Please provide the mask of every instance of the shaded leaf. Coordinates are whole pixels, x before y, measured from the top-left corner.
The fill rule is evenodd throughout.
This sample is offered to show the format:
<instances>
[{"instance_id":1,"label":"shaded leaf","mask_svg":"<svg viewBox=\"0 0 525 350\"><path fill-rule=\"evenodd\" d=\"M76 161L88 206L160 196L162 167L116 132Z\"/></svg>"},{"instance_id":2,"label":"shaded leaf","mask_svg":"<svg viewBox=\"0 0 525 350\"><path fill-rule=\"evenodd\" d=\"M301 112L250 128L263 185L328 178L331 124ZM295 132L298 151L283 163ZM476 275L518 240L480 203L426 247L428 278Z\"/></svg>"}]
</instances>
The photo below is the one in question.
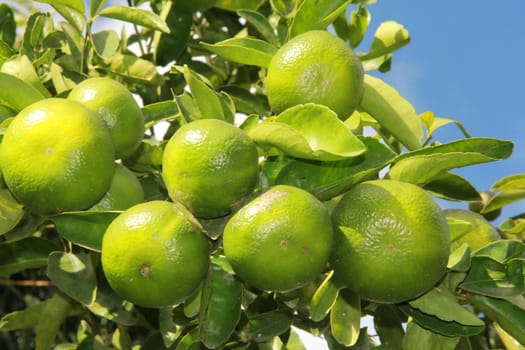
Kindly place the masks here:
<instances>
[{"instance_id":1,"label":"shaded leaf","mask_svg":"<svg viewBox=\"0 0 525 350\"><path fill-rule=\"evenodd\" d=\"M273 45L277 46L281 45L280 44L279 40L273 28L267 18L259 12L251 10L244 9L237 11L239 16L244 18L249 23L259 32L266 41Z\"/></svg>"},{"instance_id":2,"label":"shaded leaf","mask_svg":"<svg viewBox=\"0 0 525 350\"><path fill-rule=\"evenodd\" d=\"M65 212L50 218L56 226L57 230L63 237L72 242L86 248L96 251L101 251L102 243L102 239L107 227L121 213L116 211L80 211L78 212Z\"/></svg>"},{"instance_id":3,"label":"shaded leaf","mask_svg":"<svg viewBox=\"0 0 525 350\"><path fill-rule=\"evenodd\" d=\"M96 278L90 254L80 252L76 254L61 252L54 252L49 255L48 262L47 273L52 282L63 292L75 300L83 304L91 304L95 298L96 288Z\"/></svg>"},{"instance_id":4,"label":"shaded leaf","mask_svg":"<svg viewBox=\"0 0 525 350\"><path fill-rule=\"evenodd\" d=\"M106 67L109 71L140 83L152 85L160 85L164 80L163 76L158 73L157 68L153 63L145 59L139 58L135 56L127 54L116 54L105 60Z\"/></svg>"},{"instance_id":5,"label":"shaded leaf","mask_svg":"<svg viewBox=\"0 0 525 350\"><path fill-rule=\"evenodd\" d=\"M114 5L105 8L99 12L99 16L111 18L135 24L166 33L170 33L170 30L166 23L156 14L151 11L133 7Z\"/></svg>"},{"instance_id":6,"label":"shaded leaf","mask_svg":"<svg viewBox=\"0 0 525 350\"><path fill-rule=\"evenodd\" d=\"M18 224L23 217L24 213L23 206L14 199L9 190L5 189L0 189L0 236L6 234Z\"/></svg>"},{"instance_id":7,"label":"shaded leaf","mask_svg":"<svg viewBox=\"0 0 525 350\"><path fill-rule=\"evenodd\" d=\"M4 41L0 39L0 66L8 59L12 56L16 54L16 51Z\"/></svg>"},{"instance_id":8,"label":"shaded leaf","mask_svg":"<svg viewBox=\"0 0 525 350\"><path fill-rule=\"evenodd\" d=\"M415 322L410 322L407 327L407 331L403 340L402 349L405 350L416 349L420 348L423 343L426 350L454 350L459 342L459 337L450 337L439 334L426 329L420 326Z\"/></svg>"},{"instance_id":9,"label":"shaded leaf","mask_svg":"<svg viewBox=\"0 0 525 350\"><path fill-rule=\"evenodd\" d=\"M16 38L16 24L13 10L6 4L0 4L0 43L3 43L5 46L10 48L14 43ZM2 62L0 58L0 64Z\"/></svg>"},{"instance_id":10,"label":"shaded leaf","mask_svg":"<svg viewBox=\"0 0 525 350\"><path fill-rule=\"evenodd\" d=\"M166 65L173 61L177 61L181 55L186 51L188 40L189 40L193 22L193 14L185 11L172 11L173 2L169 2L163 6L160 15L165 21L170 30L170 33L155 32L153 41L154 55L154 59L157 64Z\"/></svg>"},{"instance_id":11,"label":"shaded leaf","mask_svg":"<svg viewBox=\"0 0 525 350\"><path fill-rule=\"evenodd\" d=\"M250 114L255 114L261 116L267 116L271 114L271 111L267 99L262 95L255 95L248 91L248 90L241 87L232 85L228 85L220 90L227 93L232 98L236 108L237 112L241 113Z\"/></svg>"},{"instance_id":12,"label":"shaded leaf","mask_svg":"<svg viewBox=\"0 0 525 350\"><path fill-rule=\"evenodd\" d=\"M120 43L120 39L117 33L113 30L103 30L96 33L91 33L91 39L96 52L100 57L104 58L108 58L116 53Z\"/></svg>"},{"instance_id":13,"label":"shaded leaf","mask_svg":"<svg viewBox=\"0 0 525 350\"><path fill-rule=\"evenodd\" d=\"M481 200L479 193L475 187L466 179L456 174L448 172L439 175L428 182L422 187L438 197L450 200L471 201L476 201Z\"/></svg>"},{"instance_id":14,"label":"shaded leaf","mask_svg":"<svg viewBox=\"0 0 525 350\"><path fill-rule=\"evenodd\" d=\"M269 340L276 336L280 335L288 330L292 323L292 317L284 311L280 310L275 310L271 311L256 314L250 317L248 321L239 334L242 340L247 342L250 341L260 342Z\"/></svg>"},{"instance_id":15,"label":"shaded leaf","mask_svg":"<svg viewBox=\"0 0 525 350\"><path fill-rule=\"evenodd\" d=\"M51 94L49 92L40 81L40 79L35 70L32 63L27 56L23 55L15 55L6 61L1 67L0 71L7 74L13 75L29 84L35 88L43 96L47 97L51 97Z\"/></svg>"},{"instance_id":16,"label":"shaded leaf","mask_svg":"<svg viewBox=\"0 0 525 350\"><path fill-rule=\"evenodd\" d=\"M61 327L67 316L70 312L73 305L72 301L65 297L59 293L55 293L52 298L48 299L48 303L46 303L43 309L37 325L35 342L36 346L36 350L47 350L51 348L57 335L61 332Z\"/></svg>"},{"instance_id":17,"label":"shaded leaf","mask_svg":"<svg viewBox=\"0 0 525 350\"><path fill-rule=\"evenodd\" d=\"M525 199L525 189L505 189L491 197L482 209L480 213L488 213L492 211L497 210L505 206Z\"/></svg>"},{"instance_id":18,"label":"shaded leaf","mask_svg":"<svg viewBox=\"0 0 525 350\"><path fill-rule=\"evenodd\" d=\"M176 101L162 101L143 106L142 110L144 117L146 126L144 127L147 129L151 128L154 125L161 121L170 121L175 119L180 118L180 114L177 105Z\"/></svg>"},{"instance_id":19,"label":"shaded leaf","mask_svg":"<svg viewBox=\"0 0 525 350\"><path fill-rule=\"evenodd\" d=\"M78 32L83 32L86 25L86 18L84 17L84 13L77 10L69 6L60 4L56 4L52 5L55 10L67 20L69 24L73 26Z\"/></svg>"},{"instance_id":20,"label":"shaded leaf","mask_svg":"<svg viewBox=\"0 0 525 350\"><path fill-rule=\"evenodd\" d=\"M333 22L346 8L351 2L350 0L304 0L300 4L289 28L289 38L292 38L300 34L310 30L323 29Z\"/></svg>"},{"instance_id":21,"label":"shaded leaf","mask_svg":"<svg viewBox=\"0 0 525 350\"><path fill-rule=\"evenodd\" d=\"M38 90L26 82L12 75L0 72L0 100L4 101L17 111L19 111L31 104L45 98Z\"/></svg>"},{"instance_id":22,"label":"shaded leaf","mask_svg":"<svg viewBox=\"0 0 525 350\"><path fill-rule=\"evenodd\" d=\"M333 272L332 270L326 277L322 283L316 291L312 297L310 304L310 318L315 322L321 321L325 317L327 316L335 303L339 292L338 288L332 280Z\"/></svg>"},{"instance_id":23,"label":"shaded leaf","mask_svg":"<svg viewBox=\"0 0 525 350\"><path fill-rule=\"evenodd\" d=\"M382 346L386 349L401 349L401 345L404 337L404 332L402 323L407 321L395 306L387 305L379 305L374 314L374 327L380 339Z\"/></svg>"},{"instance_id":24,"label":"shaded leaf","mask_svg":"<svg viewBox=\"0 0 525 350\"><path fill-rule=\"evenodd\" d=\"M317 104L309 103L307 104L294 106L281 113L278 117L259 124L250 129L248 133L257 144L266 147L276 147L288 155L299 158L317 160L336 160L355 157L364 153L366 149L365 145L354 135L350 132L334 112L327 107Z\"/></svg>"},{"instance_id":25,"label":"shaded leaf","mask_svg":"<svg viewBox=\"0 0 525 350\"><path fill-rule=\"evenodd\" d=\"M333 337L335 338L337 342L347 347L354 345L357 341L359 337L360 331L361 306L360 297L346 289L342 289L339 293L333 306L330 315L330 326Z\"/></svg>"},{"instance_id":26,"label":"shaded leaf","mask_svg":"<svg viewBox=\"0 0 525 350\"><path fill-rule=\"evenodd\" d=\"M423 131L421 123L412 105L405 99L392 87L383 81L365 73L365 86L362 100L359 109L369 114L404 145L410 150L419 149L422 145Z\"/></svg>"},{"instance_id":27,"label":"shaded leaf","mask_svg":"<svg viewBox=\"0 0 525 350\"><path fill-rule=\"evenodd\" d=\"M159 331L161 332L163 341L166 348L171 347L182 333L183 327L179 326L173 322L173 306L169 306L167 307L163 307L159 309Z\"/></svg>"},{"instance_id":28,"label":"shaded leaf","mask_svg":"<svg viewBox=\"0 0 525 350\"><path fill-rule=\"evenodd\" d=\"M17 241L2 243L0 245L0 275L9 275L28 269L44 267L47 265L48 255L59 248L52 242L46 239L34 237L29 237Z\"/></svg>"},{"instance_id":29,"label":"shaded leaf","mask_svg":"<svg viewBox=\"0 0 525 350\"><path fill-rule=\"evenodd\" d=\"M251 37L241 37L237 38L231 38L212 44L201 42L200 45L212 52L222 57L227 60L238 63L263 67L267 67L271 59L277 50L277 47L265 41Z\"/></svg>"},{"instance_id":30,"label":"shaded leaf","mask_svg":"<svg viewBox=\"0 0 525 350\"><path fill-rule=\"evenodd\" d=\"M90 3L90 16L93 17L98 14L105 4L107 0L91 0Z\"/></svg>"},{"instance_id":31,"label":"shaded leaf","mask_svg":"<svg viewBox=\"0 0 525 350\"><path fill-rule=\"evenodd\" d=\"M91 312L100 317L107 319L124 326L131 326L137 323L138 318L135 312L134 305L129 302L125 301L114 292L109 286L105 280L99 280L97 286L95 300L90 304L86 306Z\"/></svg>"}]
</instances>

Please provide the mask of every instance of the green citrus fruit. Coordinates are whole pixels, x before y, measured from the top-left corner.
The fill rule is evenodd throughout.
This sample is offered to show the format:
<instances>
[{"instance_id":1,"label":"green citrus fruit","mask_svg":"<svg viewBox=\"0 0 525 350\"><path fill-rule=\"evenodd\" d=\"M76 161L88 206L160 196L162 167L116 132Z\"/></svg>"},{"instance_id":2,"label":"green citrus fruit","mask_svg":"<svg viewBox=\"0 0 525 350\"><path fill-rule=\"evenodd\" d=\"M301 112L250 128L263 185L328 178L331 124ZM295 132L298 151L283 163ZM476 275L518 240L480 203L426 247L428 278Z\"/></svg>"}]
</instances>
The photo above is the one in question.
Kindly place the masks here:
<instances>
[{"instance_id":1,"label":"green citrus fruit","mask_svg":"<svg viewBox=\"0 0 525 350\"><path fill-rule=\"evenodd\" d=\"M332 218L336 226L334 251L332 261L336 276L349 288L365 299L380 303L398 303L417 297L435 285L445 275L450 249L449 232L446 219L441 209L423 189L411 184L390 180L375 180L359 184L345 194L332 213Z\"/></svg>"},{"instance_id":2,"label":"green citrus fruit","mask_svg":"<svg viewBox=\"0 0 525 350\"><path fill-rule=\"evenodd\" d=\"M279 185L271 188L251 201L234 214L226 224L223 234L223 243L225 255L235 271L247 284L262 290L283 291L294 289L311 281L320 275L327 265L332 247L333 231L330 215L322 203L312 195L304 190L286 185Z\"/></svg>"},{"instance_id":3,"label":"green citrus fruit","mask_svg":"<svg viewBox=\"0 0 525 350\"><path fill-rule=\"evenodd\" d=\"M78 101L97 112L105 122L110 130L117 158L124 158L132 154L138 147L143 137L144 131L144 118L141 110L131 93L124 85L110 78L104 77L97 77L84 80L73 88L69 94L68 99Z\"/></svg>"},{"instance_id":4,"label":"green citrus fruit","mask_svg":"<svg viewBox=\"0 0 525 350\"><path fill-rule=\"evenodd\" d=\"M226 122L215 119L202 119L184 125L178 129L168 142L164 151L162 163L163 165L162 174L170 197L185 204L195 216L202 218L212 218L222 216L230 212L233 206L244 197L252 192L258 180L258 156L256 146L244 131Z\"/></svg>"},{"instance_id":5,"label":"green citrus fruit","mask_svg":"<svg viewBox=\"0 0 525 350\"><path fill-rule=\"evenodd\" d=\"M457 249L462 243L467 243L470 247L472 251L478 250L488 244L501 238L497 230L481 215L470 210L458 209L446 209L444 212L447 218L458 220L461 222L467 222L464 228L459 231L458 234L451 237L451 250ZM455 231L452 228L451 233Z\"/></svg>"},{"instance_id":6,"label":"green citrus fruit","mask_svg":"<svg viewBox=\"0 0 525 350\"><path fill-rule=\"evenodd\" d=\"M5 182L15 197L33 212L41 214L49 214L65 211L82 210L88 208L98 201L109 188L114 173L114 150L109 131L101 119L90 109L75 101L56 98L51 98L36 102L22 110L13 120L5 133L0 150L0 161Z\"/></svg>"},{"instance_id":7,"label":"green citrus fruit","mask_svg":"<svg viewBox=\"0 0 525 350\"><path fill-rule=\"evenodd\" d=\"M351 115L360 102L363 94L364 84L364 74L360 60L347 44L341 39L327 31L313 30L296 36L282 46L272 58L269 64L265 84L270 105L275 113L279 113L286 109L295 105L311 102L326 105L338 114L339 118L344 120Z\"/></svg>"},{"instance_id":8,"label":"green citrus fruit","mask_svg":"<svg viewBox=\"0 0 525 350\"><path fill-rule=\"evenodd\" d=\"M192 1L186 0L172 0L172 1L174 5L175 9L187 12L203 11L208 9L214 6L217 2L217 0L190 0Z\"/></svg>"},{"instance_id":9,"label":"green citrus fruit","mask_svg":"<svg viewBox=\"0 0 525 350\"><path fill-rule=\"evenodd\" d=\"M209 265L209 245L200 225L194 217L181 204L164 201L150 201L131 207L118 216L108 227L103 238L101 258L104 273L111 287L123 298L135 304L146 307L158 307L176 304L182 302L195 291L205 276Z\"/></svg>"},{"instance_id":10,"label":"green citrus fruit","mask_svg":"<svg viewBox=\"0 0 525 350\"><path fill-rule=\"evenodd\" d=\"M140 182L133 172L124 166L116 162L114 175L109 189L99 202L90 208L90 210L125 210L134 205L144 202L144 192Z\"/></svg>"}]
</instances>

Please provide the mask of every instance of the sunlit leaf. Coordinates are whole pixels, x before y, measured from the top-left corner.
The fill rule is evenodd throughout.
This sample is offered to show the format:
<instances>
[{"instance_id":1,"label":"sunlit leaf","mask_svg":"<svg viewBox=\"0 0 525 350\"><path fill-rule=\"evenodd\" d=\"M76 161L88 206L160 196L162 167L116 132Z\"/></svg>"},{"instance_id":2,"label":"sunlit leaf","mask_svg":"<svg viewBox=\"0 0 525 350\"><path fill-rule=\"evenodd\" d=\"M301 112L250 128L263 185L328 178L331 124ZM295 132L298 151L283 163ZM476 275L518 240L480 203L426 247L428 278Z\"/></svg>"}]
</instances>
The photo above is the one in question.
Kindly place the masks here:
<instances>
[{"instance_id":1,"label":"sunlit leaf","mask_svg":"<svg viewBox=\"0 0 525 350\"><path fill-rule=\"evenodd\" d=\"M199 43L206 49L230 61L238 63L263 67L267 67L271 59L277 50L277 47L265 41L250 37L241 37L237 38L231 38L213 44L209 44L204 42Z\"/></svg>"},{"instance_id":2,"label":"sunlit leaf","mask_svg":"<svg viewBox=\"0 0 525 350\"><path fill-rule=\"evenodd\" d=\"M323 282L316 291L312 297L310 305L310 316L312 320L316 322L320 321L329 314L329 313L336 301L339 291L337 287L333 281L332 282L333 271L328 274Z\"/></svg>"},{"instance_id":3,"label":"sunlit leaf","mask_svg":"<svg viewBox=\"0 0 525 350\"><path fill-rule=\"evenodd\" d=\"M374 38L369 51L366 55L362 57L362 60L370 59L386 55L406 45L410 42L410 37L408 31L400 24L394 21L385 21L380 24L375 33Z\"/></svg>"},{"instance_id":4,"label":"sunlit leaf","mask_svg":"<svg viewBox=\"0 0 525 350\"><path fill-rule=\"evenodd\" d=\"M156 14L151 11L133 7L114 5L105 8L99 12L99 16L111 18L139 25L166 33L170 32L169 28L163 20Z\"/></svg>"},{"instance_id":5,"label":"sunlit leaf","mask_svg":"<svg viewBox=\"0 0 525 350\"><path fill-rule=\"evenodd\" d=\"M16 55L4 62L0 69L1 72L15 76L20 79L24 80L24 81L32 86L41 93L44 97L51 97L51 94L49 92L40 81L40 79L35 70L31 62L27 56L23 55Z\"/></svg>"},{"instance_id":6,"label":"sunlit leaf","mask_svg":"<svg viewBox=\"0 0 525 350\"><path fill-rule=\"evenodd\" d=\"M14 199L10 192L6 189L0 189L0 236L5 234L15 227L20 221L23 218L24 214L23 206Z\"/></svg>"},{"instance_id":7,"label":"sunlit leaf","mask_svg":"<svg viewBox=\"0 0 525 350\"><path fill-rule=\"evenodd\" d=\"M305 0L299 5L289 29L289 38L292 38L300 34L310 30L320 29L324 29L338 17L340 13L344 12L346 8L350 3L350 0Z\"/></svg>"},{"instance_id":8,"label":"sunlit leaf","mask_svg":"<svg viewBox=\"0 0 525 350\"><path fill-rule=\"evenodd\" d=\"M90 13L91 17L92 17L98 14L105 4L107 0L91 0L90 3Z\"/></svg>"},{"instance_id":9,"label":"sunlit leaf","mask_svg":"<svg viewBox=\"0 0 525 350\"><path fill-rule=\"evenodd\" d=\"M38 90L28 83L12 75L0 72L0 100L4 101L7 103L17 111L19 111L31 104L45 98Z\"/></svg>"},{"instance_id":10,"label":"sunlit leaf","mask_svg":"<svg viewBox=\"0 0 525 350\"><path fill-rule=\"evenodd\" d=\"M164 80L163 76L159 74L155 65L151 62L145 59L139 58L135 56L127 54L116 54L105 60L106 67L109 71L140 83L154 85L160 85Z\"/></svg>"},{"instance_id":11,"label":"sunlit leaf","mask_svg":"<svg viewBox=\"0 0 525 350\"><path fill-rule=\"evenodd\" d=\"M83 12L79 12L79 11L69 6L57 3L57 4L52 5L54 9L68 21L74 28L80 32L84 32L83 31L86 25L86 19Z\"/></svg>"},{"instance_id":12,"label":"sunlit leaf","mask_svg":"<svg viewBox=\"0 0 525 350\"><path fill-rule=\"evenodd\" d=\"M371 19L371 15L369 10L365 7L361 6L357 10L353 10L350 14L349 23L349 39L351 47L357 47L361 42L365 34Z\"/></svg>"},{"instance_id":13,"label":"sunlit leaf","mask_svg":"<svg viewBox=\"0 0 525 350\"><path fill-rule=\"evenodd\" d=\"M278 38L275 32L267 18L259 12L251 10L244 9L237 12L239 16L243 17L249 23L261 34L264 39L273 45L278 46L280 45Z\"/></svg>"},{"instance_id":14,"label":"sunlit leaf","mask_svg":"<svg viewBox=\"0 0 525 350\"><path fill-rule=\"evenodd\" d=\"M341 344L347 347L354 345L357 341L359 337L360 331L361 306L360 297L346 289L342 289L339 293L330 313L330 325L331 331L335 339Z\"/></svg>"},{"instance_id":15,"label":"sunlit leaf","mask_svg":"<svg viewBox=\"0 0 525 350\"><path fill-rule=\"evenodd\" d=\"M120 39L117 33L113 30L103 30L92 34L91 39L93 43L95 50L100 57L104 58L108 58L116 53L119 46Z\"/></svg>"},{"instance_id":16,"label":"sunlit leaf","mask_svg":"<svg viewBox=\"0 0 525 350\"><path fill-rule=\"evenodd\" d=\"M85 13L85 9L83 0L36 0L36 1L49 4L52 5L60 5L69 7L81 13Z\"/></svg>"}]
</instances>

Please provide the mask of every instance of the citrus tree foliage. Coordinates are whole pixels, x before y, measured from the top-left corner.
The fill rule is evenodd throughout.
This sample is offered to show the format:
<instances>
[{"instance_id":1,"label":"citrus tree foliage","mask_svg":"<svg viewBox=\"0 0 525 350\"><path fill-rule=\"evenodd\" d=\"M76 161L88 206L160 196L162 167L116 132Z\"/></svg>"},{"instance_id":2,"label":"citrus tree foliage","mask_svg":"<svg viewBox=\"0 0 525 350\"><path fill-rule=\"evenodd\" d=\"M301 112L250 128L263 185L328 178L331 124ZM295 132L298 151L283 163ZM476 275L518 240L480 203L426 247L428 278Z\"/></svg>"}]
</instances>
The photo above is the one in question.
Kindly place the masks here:
<instances>
[{"instance_id":1,"label":"citrus tree foliage","mask_svg":"<svg viewBox=\"0 0 525 350\"><path fill-rule=\"evenodd\" d=\"M505 140L471 137L458 121L441 118L428 111L418 114L410 103L380 77L395 67L391 57L411 40L406 28L392 20L370 29L370 0L218 0L213 7L192 11L165 0L130 0L128 6L107 6L104 0L82 1L41 0L53 8L48 12L0 3L0 112L2 133L18 111L36 101L55 96L64 97L77 84L88 76L108 76L123 83L142 100L147 131L138 150L121 162L139 176L147 200L169 200L160 175L163 147L180 125L202 118L215 118L233 123L238 115L246 117L240 126L257 143L261 158L258 191L280 183L306 189L332 208L341 195L360 182L382 176L418 185L436 197L463 203L491 218L505 205L525 198L525 174L515 174L494 183L491 196L483 196L468 180L454 173L454 169L509 158L514 144ZM520 216L502 220L498 230L502 238L473 252L465 243L451 252L445 277L420 298L398 304L379 304L362 300L335 281L329 267L313 283L289 292L266 292L250 288L237 278L223 256L221 234L228 217L200 221L212 245L211 267L198 293L181 304L160 308L142 308L123 300L110 289L100 266L100 248L105 229L120 212L66 212L51 216L39 216L25 209L4 186L0 191L0 348L7 349L162 349L305 349L295 329L323 336L331 349L488 349L495 348L520 349L525 342L525 221ZM268 104L263 79L271 57L286 41L308 30L330 28L358 53L366 73L363 100L350 118L341 122L329 108L313 104L294 107L274 116ZM446 144L434 138L434 131L447 124L458 126L466 137ZM452 241L469 229L470 222L448 219ZM374 318L375 334L370 335L361 320L367 314ZM93 29L104 18L122 29ZM375 37L369 47L360 44L366 32ZM362 135L365 127L375 131L375 136ZM167 125L167 131L160 133L156 125Z\"/></svg>"}]
</instances>

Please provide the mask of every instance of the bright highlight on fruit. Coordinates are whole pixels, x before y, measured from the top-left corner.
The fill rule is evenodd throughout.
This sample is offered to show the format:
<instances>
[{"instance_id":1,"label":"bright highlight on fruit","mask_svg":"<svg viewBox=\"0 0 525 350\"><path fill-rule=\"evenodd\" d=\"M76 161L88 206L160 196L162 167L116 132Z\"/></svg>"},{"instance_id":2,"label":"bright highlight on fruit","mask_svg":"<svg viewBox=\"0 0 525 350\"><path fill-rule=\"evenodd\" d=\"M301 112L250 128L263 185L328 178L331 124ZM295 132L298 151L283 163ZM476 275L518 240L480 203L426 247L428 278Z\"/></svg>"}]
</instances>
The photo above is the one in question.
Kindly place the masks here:
<instances>
[{"instance_id":1,"label":"bright highlight on fruit","mask_svg":"<svg viewBox=\"0 0 525 350\"><path fill-rule=\"evenodd\" d=\"M326 31L317 30L304 33L293 38L282 46L272 58L268 68L265 84L270 105L275 113L279 113L288 108L296 105L310 102L322 104L330 108L337 113L340 119L345 120L350 116L361 101L364 87L364 73L360 60L344 40Z\"/></svg>"},{"instance_id":2,"label":"bright highlight on fruit","mask_svg":"<svg viewBox=\"0 0 525 350\"><path fill-rule=\"evenodd\" d=\"M228 221L223 234L223 242L225 255L240 278L250 286L264 290L285 291L297 288L315 279L326 268L332 246L333 231L330 216L324 205L308 192L292 186L279 185L271 188L244 206Z\"/></svg>"},{"instance_id":3,"label":"bright highlight on fruit","mask_svg":"<svg viewBox=\"0 0 525 350\"><path fill-rule=\"evenodd\" d=\"M434 286L445 275L450 249L449 232L446 219L441 209L424 190L412 184L389 180L376 180L359 184L346 193L333 211L332 217L336 226L334 250L332 258L332 263L336 276L349 288L365 299L380 303L397 303L416 298Z\"/></svg>"}]
</instances>

